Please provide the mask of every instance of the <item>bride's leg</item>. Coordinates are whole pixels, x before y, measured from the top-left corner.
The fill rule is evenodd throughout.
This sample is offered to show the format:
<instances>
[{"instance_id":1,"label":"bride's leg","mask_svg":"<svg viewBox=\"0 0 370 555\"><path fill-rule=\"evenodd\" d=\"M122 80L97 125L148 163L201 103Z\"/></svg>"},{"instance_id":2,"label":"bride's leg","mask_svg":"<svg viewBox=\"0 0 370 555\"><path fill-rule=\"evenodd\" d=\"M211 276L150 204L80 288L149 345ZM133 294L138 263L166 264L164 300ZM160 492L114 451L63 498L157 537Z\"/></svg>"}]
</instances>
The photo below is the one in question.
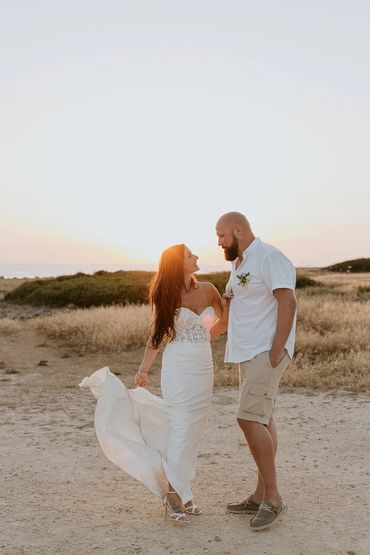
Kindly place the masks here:
<instances>
[{"instance_id":1,"label":"bride's leg","mask_svg":"<svg viewBox=\"0 0 370 555\"><path fill-rule=\"evenodd\" d=\"M184 507L180 497L173 487L169 482L168 485L168 491L166 495L166 497L173 511L173 512L177 512L180 513L184 512Z\"/></svg>"},{"instance_id":2,"label":"bride's leg","mask_svg":"<svg viewBox=\"0 0 370 555\"><path fill-rule=\"evenodd\" d=\"M193 423L189 419L187 411L180 407L171 407L170 416L171 422L168 439L166 463L166 471L168 480L179 495L184 503L188 503L192 498L191 484L195 476L199 438L199 429L202 423L192 414Z\"/></svg>"},{"instance_id":3,"label":"bride's leg","mask_svg":"<svg viewBox=\"0 0 370 555\"><path fill-rule=\"evenodd\" d=\"M198 515L202 514L202 512L199 508L198 506L193 503L193 500L191 500L184 504L185 512L185 513L193 515Z\"/></svg>"},{"instance_id":4,"label":"bride's leg","mask_svg":"<svg viewBox=\"0 0 370 555\"><path fill-rule=\"evenodd\" d=\"M193 505L192 498L191 484L195 476L198 452L202 433L206 425L212 394L212 366L211 353L206 352L206 356L197 349L193 354L193 345L189 344L185 353L183 344L178 345L170 343L170 350L166 347L162 361L161 386L164 401L168 407L169 415L169 423L168 440L164 465L168 480L179 495L176 499L177 503L180 497L187 507ZM199 364L203 373L199 371ZM170 494L169 498L175 496Z\"/></svg>"},{"instance_id":5,"label":"bride's leg","mask_svg":"<svg viewBox=\"0 0 370 555\"><path fill-rule=\"evenodd\" d=\"M170 519L174 522L178 524L187 524L190 522L187 516L186 516L184 507L180 497L174 489L170 483L168 483L168 491L164 499L166 514L168 512Z\"/></svg>"}]
</instances>

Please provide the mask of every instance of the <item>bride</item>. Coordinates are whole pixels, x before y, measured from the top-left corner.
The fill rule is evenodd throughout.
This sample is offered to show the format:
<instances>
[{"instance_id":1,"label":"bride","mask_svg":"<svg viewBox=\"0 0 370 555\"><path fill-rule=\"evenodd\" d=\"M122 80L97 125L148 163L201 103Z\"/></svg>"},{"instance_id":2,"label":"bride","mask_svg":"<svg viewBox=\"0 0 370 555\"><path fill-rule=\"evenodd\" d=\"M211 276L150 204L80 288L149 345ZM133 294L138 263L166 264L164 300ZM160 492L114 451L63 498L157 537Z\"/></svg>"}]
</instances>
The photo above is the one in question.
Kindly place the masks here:
<instances>
[{"instance_id":1,"label":"bride","mask_svg":"<svg viewBox=\"0 0 370 555\"><path fill-rule=\"evenodd\" d=\"M129 390L106 368L99 370L81 382L81 387L89 387L98 399L95 417L95 427L100 444L107 457L132 476L138 479L156 494L162 497L166 511L172 521L179 524L189 524L188 514L198 515L202 512L193 502L191 483L195 475L197 456L211 403L213 383L213 366L210 340L226 330L229 304L232 294L222 296L211 283L196 281L193 275L198 269L197 258L184 243L167 248L161 255L158 272L154 277L150 287L150 300L153 314L149 337L141 364L135 377L136 389ZM164 345L161 374L162 399L153 395L146 390L149 371L160 349Z\"/></svg>"}]
</instances>

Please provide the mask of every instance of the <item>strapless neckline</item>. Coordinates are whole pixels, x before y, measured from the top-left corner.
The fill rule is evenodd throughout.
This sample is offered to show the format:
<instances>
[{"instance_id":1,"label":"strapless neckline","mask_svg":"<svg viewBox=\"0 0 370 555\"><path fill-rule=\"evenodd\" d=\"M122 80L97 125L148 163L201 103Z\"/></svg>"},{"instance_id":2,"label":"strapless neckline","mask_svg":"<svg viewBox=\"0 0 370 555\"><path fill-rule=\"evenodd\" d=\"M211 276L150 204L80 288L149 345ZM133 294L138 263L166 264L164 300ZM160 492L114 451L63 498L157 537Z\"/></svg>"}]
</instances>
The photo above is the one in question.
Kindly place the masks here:
<instances>
[{"instance_id":1,"label":"strapless neckline","mask_svg":"<svg viewBox=\"0 0 370 555\"><path fill-rule=\"evenodd\" d=\"M193 310L189 308L182 306L179 307L180 311L182 309L187 310L192 313L199 317L208 309L210 308L214 308L210 305L206 307L205 307L199 314Z\"/></svg>"}]
</instances>

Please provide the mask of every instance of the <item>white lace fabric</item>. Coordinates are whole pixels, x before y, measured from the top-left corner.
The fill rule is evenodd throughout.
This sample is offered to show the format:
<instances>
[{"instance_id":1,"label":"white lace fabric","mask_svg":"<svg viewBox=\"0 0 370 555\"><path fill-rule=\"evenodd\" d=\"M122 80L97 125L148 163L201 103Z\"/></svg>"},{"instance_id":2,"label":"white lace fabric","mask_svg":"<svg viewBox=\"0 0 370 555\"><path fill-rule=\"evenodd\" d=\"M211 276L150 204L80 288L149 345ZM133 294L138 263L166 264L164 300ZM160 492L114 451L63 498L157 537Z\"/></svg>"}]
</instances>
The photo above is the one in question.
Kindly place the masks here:
<instances>
[{"instance_id":1,"label":"white lace fabric","mask_svg":"<svg viewBox=\"0 0 370 555\"><path fill-rule=\"evenodd\" d=\"M176 334L174 340L172 341L177 342L206 343L210 341L210 328L215 321L216 317L213 308L210 306L203 310L200 315L185 307L180 307L176 316L175 317L175 330Z\"/></svg>"}]
</instances>

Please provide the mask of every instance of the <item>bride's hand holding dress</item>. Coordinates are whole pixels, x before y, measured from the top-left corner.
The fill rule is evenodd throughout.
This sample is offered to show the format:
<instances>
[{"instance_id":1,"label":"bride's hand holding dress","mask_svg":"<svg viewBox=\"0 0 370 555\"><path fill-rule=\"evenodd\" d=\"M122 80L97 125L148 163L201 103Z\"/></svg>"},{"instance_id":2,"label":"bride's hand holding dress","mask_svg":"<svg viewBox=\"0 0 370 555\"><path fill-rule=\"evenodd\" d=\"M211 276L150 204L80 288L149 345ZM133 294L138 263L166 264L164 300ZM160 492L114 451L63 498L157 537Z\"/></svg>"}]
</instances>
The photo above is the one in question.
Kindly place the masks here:
<instances>
[{"instance_id":1,"label":"bride's hand holding dress","mask_svg":"<svg viewBox=\"0 0 370 555\"><path fill-rule=\"evenodd\" d=\"M147 387L149 382L148 377L148 371L146 370L141 370L139 369L134 379L135 385L146 388Z\"/></svg>"}]
</instances>

